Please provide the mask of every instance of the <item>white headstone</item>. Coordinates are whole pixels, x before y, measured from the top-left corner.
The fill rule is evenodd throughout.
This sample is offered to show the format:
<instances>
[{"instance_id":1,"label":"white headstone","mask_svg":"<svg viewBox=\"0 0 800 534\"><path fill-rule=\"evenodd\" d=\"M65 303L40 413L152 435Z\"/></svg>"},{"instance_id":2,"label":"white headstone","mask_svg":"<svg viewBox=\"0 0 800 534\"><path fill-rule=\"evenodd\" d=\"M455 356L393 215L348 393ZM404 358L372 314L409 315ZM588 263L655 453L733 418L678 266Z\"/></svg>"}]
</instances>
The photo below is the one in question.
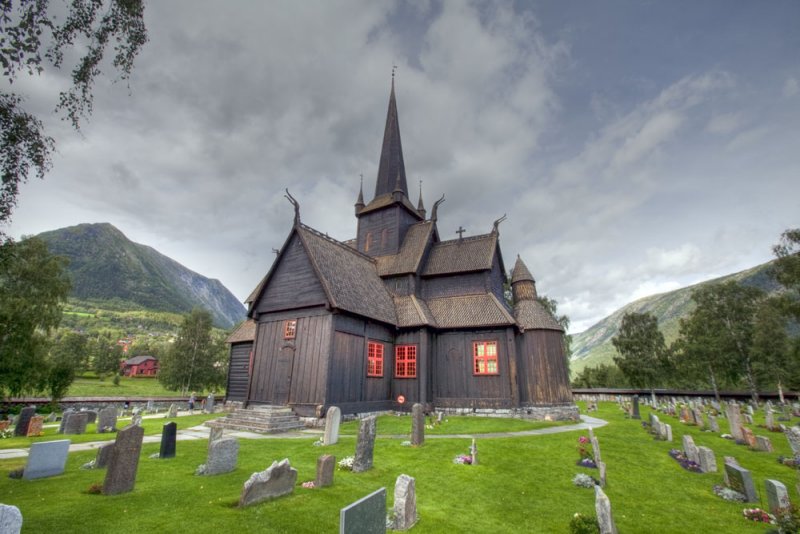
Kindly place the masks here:
<instances>
[{"instance_id":1,"label":"white headstone","mask_svg":"<svg viewBox=\"0 0 800 534\"><path fill-rule=\"evenodd\" d=\"M339 438L339 429L341 421L341 408L332 405L327 411L326 415L325 428L323 439L323 445L332 445L337 443Z\"/></svg>"}]
</instances>

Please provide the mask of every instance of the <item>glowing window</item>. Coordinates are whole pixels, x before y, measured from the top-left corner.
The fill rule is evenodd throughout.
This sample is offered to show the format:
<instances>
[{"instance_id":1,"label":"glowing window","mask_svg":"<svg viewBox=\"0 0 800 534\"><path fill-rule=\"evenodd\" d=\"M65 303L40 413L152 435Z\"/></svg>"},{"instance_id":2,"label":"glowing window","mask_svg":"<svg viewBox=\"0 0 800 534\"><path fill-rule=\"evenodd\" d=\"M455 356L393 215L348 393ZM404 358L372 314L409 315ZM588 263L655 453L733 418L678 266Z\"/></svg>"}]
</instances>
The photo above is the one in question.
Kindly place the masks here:
<instances>
[{"instance_id":1,"label":"glowing window","mask_svg":"<svg viewBox=\"0 0 800 534\"><path fill-rule=\"evenodd\" d=\"M497 345L497 341L482 341L473 343L473 347L474 365L473 369L475 375L498 375Z\"/></svg>"}]
</instances>

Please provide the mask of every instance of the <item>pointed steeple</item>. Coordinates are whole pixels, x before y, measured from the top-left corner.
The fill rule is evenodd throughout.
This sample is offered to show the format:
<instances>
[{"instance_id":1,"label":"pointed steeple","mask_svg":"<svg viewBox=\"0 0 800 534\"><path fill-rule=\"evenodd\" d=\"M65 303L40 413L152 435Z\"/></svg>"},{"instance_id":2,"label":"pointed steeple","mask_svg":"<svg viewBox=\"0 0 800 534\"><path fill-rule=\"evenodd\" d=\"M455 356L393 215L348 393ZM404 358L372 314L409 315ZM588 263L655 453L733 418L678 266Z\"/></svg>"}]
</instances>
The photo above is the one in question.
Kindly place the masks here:
<instances>
[{"instance_id":1,"label":"pointed steeple","mask_svg":"<svg viewBox=\"0 0 800 534\"><path fill-rule=\"evenodd\" d=\"M363 195L363 175L361 175L361 181L360 188L357 200L355 204L355 214L358 215L359 213L365 206Z\"/></svg>"},{"instance_id":2,"label":"pointed steeple","mask_svg":"<svg viewBox=\"0 0 800 534\"><path fill-rule=\"evenodd\" d=\"M533 300L537 297L534 277L518 254L515 265L512 271L511 283L512 289L513 301L517 303L523 300Z\"/></svg>"},{"instance_id":3,"label":"pointed steeple","mask_svg":"<svg viewBox=\"0 0 800 534\"><path fill-rule=\"evenodd\" d=\"M392 193L398 188L407 198L408 192L402 150L394 85L394 73L393 71L391 89L384 134L375 191L375 197Z\"/></svg>"},{"instance_id":4,"label":"pointed steeple","mask_svg":"<svg viewBox=\"0 0 800 534\"><path fill-rule=\"evenodd\" d=\"M422 190L422 180L420 180L419 183L419 198L417 208L417 210L419 214L422 218L424 220L426 215L426 211L423 203Z\"/></svg>"}]
</instances>

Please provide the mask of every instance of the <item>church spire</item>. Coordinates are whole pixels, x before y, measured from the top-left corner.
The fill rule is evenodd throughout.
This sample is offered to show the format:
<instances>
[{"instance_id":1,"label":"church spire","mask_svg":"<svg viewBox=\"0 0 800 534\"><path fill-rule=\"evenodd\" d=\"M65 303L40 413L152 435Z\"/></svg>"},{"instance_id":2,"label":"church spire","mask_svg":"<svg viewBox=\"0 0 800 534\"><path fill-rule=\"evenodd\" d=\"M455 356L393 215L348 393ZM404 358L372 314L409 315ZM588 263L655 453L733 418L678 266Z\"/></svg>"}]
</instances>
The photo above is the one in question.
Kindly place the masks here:
<instances>
[{"instance_id":1,"label":"church spire","mask_svg":"<svg viewBox=\"0 0 800 534\"><path fill-rule=\"evenodd\" d=\"M361 178L360 188L357 200L355 204L355 210L356 216L365 206L363 195L363 175L362 173Z\"/></svg>"},{"instance_id":2,"label":"church spire","mask_svg":"<svg viewBox=\"0 0 800 534\"><path fill-rule=\"evenodd\" d=\"M518 254L515 265L512 271L511 283L512 289L513 300L515 304L525 300L535 300L537 296L534 277Z\"/></svg>"},{"instance_id":3,"label":"church spire","mask_svg":"<svg viewBox=\"0 0 800 534\"><path fill-rule=\"evenodd\" d=\"M417 210L419 214L422 218L424 220L426 215L426 211L423 203L422 190L422 180L420 180L419 183L419 198L417 208Z\"/></svg>"},{"instance_id":4,"label":"church spire","mask_svg":"<svg viewBox=\"0 0 800 534\"><path fill-rule=\"evenodd\" d=\"M394 70L393 68L391 90L381 153L375 191L375 197L387 194L391 194L397 189L407 197L408 193L402 150L394 85Z\"/></svg>"}]
</instances>

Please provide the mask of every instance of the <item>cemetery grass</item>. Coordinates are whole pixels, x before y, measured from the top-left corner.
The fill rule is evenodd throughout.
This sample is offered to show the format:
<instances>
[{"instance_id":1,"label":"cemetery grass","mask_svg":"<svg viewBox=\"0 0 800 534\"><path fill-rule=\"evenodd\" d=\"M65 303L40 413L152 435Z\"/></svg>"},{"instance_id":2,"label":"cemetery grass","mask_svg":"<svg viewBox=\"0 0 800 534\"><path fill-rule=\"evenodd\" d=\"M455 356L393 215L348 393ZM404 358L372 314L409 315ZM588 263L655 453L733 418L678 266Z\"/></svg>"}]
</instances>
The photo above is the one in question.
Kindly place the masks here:
<instances>
[{"instance_id":1,"label":"cemetery grass","mask_svg":"<svg viewBox=\"0 0 800 534\"><path fill-rule=\"evenodd\" d=\"M238 466L234 472L212 477L196 477L193 470L205 460L207 441L179 441L176 459L160 460L147 458L158 450L158 444L144 445L134 492L110 497L86 493L91 483L102 483L104 470L79 470L79 466L95 457L93 452L70 453L66 472L62 476L33 481L10 480L4 475L20 461L0 461L0 492L5 503L19 506L24 518L23 532L109 532L118 533L149 532L204 533L232 531L287 532L337 532L340 509L380 487L387 487L387 508L392 509L394 480L401 472L416 477L419 522L412 533L488 532L566 532L573 513L594 514L594 491L573 486L572 477L580 471L597 477L596 470L576 467L578 437L586 432L577 431L560 434L478 440L479 466L453 464L454 456L467 453L470 439L430 438L420 447L403 446L401 439L377 439L374 469L360 474L336 470L333 487L304 490L299 483L314 479L317 456L331 453L339 459L354 454L355 437L343 436L338 444L327 447L313 446L314 438L242 440ZM770 434L776 453L755 452L661 414L660 419L672 425L676 442L654 441L637 420L626 419L614 403L601 403L599 412L593 414L610 422L596 432L608 470L607 492L620 533L672 533L697 532L764 533L769 527L748 522L741 515L744 504L726 502L712 494L712 485L722 482L722 473L698 474L685 471L667 455L670 448L679 447L683 433L692 434L697 444L711 446L721 467L723 455L731 455L753 472L757 489L763 498L765 477L784 481L796 501L796 471L776 463L777 454L788 454L788 444L781 434ZM250 475L287 456L299 473L294 495L242 509L236 507L243 483ZM642 408L643 420L647 420L648 408Z\"/></svg>"},{"instance_id":2,"label":"cemetery grass","mask_svg":"<svg viewBox=\"0 0 800 534\"><path fill-rule=\"evenodd\" d=\"M171 391L164 388L156 378L142 378L120 377L120 384L115 386L111 378L106 378L102 381L98 378L82 377L77 377L70 386L67 393L66 397L120 397L124 398L149 397L188 397L178 391ZM202 392L198 392L198 398L204 396Z\"/></svg>"},{"instance_id":3,"label":"cemetery grass","mask_svg":"<svg viewBox=\"0 0 800 534\"><path fill-rule=\"evenodd\" d=\"M484 434L506 432L513 432L565 425L576 424L572 421L556 422L534 421L530 420L468 416L445 416L441 424L433 424L433 428L427 428L435 418L427 417L425 435ZM383 415L378 417L377 424L378 435L395 436L408 434L411 427L411 417L408 413L400 415ZM340 435L358 435L358 421L353 420L341 423Z\"/></svg>"}]
</instances>

